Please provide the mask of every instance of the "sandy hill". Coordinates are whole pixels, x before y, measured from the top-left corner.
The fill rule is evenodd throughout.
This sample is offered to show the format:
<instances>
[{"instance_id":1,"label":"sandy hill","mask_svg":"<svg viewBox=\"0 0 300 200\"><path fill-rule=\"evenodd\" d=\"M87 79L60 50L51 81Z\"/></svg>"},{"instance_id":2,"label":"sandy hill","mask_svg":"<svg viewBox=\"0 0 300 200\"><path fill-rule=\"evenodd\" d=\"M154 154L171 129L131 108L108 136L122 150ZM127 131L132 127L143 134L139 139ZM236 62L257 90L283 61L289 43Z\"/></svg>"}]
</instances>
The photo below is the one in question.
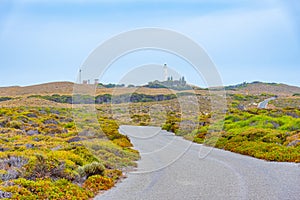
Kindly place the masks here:
<instances>
[{"instance_id":1,"label":"sandy hill","mask_svg":"<svg viewBox=\"0 0 300 200\"><path fill-rule=\"evenodd\" d=\"M93 95L95 91L95 85L80 85L69 82L50 82L52 83L47 83L36 85L20 87L21 86L4 87L0 87L0 97L14 97L19 96L42 95L50 95L54 94L65 95L72 95L74 90L74 85L77 91L84 91ZM300 94L300 87L286 85L284 84L268 83L254 82L252 83L244 83L236 85L230 86L226 86L227 93L231 93L250 94L258 95L263 93L272 94L280 96L291 96L294 94ZM193 92L203 94L208 92L204 90L197 90L193 91L187 90L177 91L166 88L157 88L137 87L132 88L96 88L96 95L103 94L114 94L116 95L132 93L134 92L139 93L154 95L163 94L175 94L179 92Z\"/></svg>"},{"instance_id":2,"label":"sandy hill","mask_svg":"<svg viewBox=\"0 0 300 200\"><path fill-rule=\"evenodd\" d=\"M19 87L21 86L4 87L0 87L0 96L25 96L35 94L39 94L44 95L56 93L59 94L71 94L73 90L74 83L70 82L54 82L50 83L47 83L29 86Z\"/></svg>"},{"instance_id":3,"label":"sandy hill","mask_svg":"<svg viewBox=\"0 0 300 200\"><path fill-rule=\"evenodd\" d=\"M287 85L286 84L268 83L256 82L252 82L254 83L244 83L232 86L227 86L226 89L228 93L232 93L251 94L258 95L263 93L272 94L280 96L291 96L294 94L300 94L300 87Z\"/></svg>"},{"instance_id":4,"label":"sandy hill","mask_svg":"<svg viewBox=\"0 0 300 200\"><path fill-rule=\"evenodd\" d=\"M0 107L18 107L23 106L28 107L26 106L41 107L46 107L65 108L70 108L73 106L70 104L57 103L55 102L46 100L38 98L16 98L18 99L13 99L5 101L0 101Z\"/></svg>"},{"instance_id":5,"label":"sandy hill","mask_svg":"<svg viewBox=\"0 0 300 200\"><path fill-rule=\"evenodd\" d=\"M20 87L21 86L4 87L0 87L0 97L14 97L19 96L42 95L50 95L54 94L65 95L72 95L74 91L74 85L75 87L75 91L79 91L80 94L86 93L89 94L94 94L95 90L95 85L89 85L75 84L71 82L52 82L48 83L36 85ZM125 88L96 88L96 95L103 94L116 94L114 95L126 94L135 92L140 93L152 95L165 94L174 94L178 92L167 88L155 88L139 87L129 88L123 87ZM179 91L182 92L189 92L187 91ZM194 91L189 91L192 92Z\"/></svg>"}]
</instances>

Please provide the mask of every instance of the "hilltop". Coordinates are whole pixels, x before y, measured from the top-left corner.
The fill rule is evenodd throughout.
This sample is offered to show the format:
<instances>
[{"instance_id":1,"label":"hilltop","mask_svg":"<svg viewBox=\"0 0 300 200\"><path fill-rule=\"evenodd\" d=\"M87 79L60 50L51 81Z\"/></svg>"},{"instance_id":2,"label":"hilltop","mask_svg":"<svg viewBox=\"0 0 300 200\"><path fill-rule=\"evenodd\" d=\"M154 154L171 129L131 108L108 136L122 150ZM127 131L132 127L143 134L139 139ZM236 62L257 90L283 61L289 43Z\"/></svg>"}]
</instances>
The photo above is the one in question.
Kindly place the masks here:
<instances>
[{"instance_id":1,"label":"hilltop","mask_svg":"<svg viewBox=\"0 0 300 200\"><path fill-rule=\"evenodd\" d=\"M255 81L256 82L249 83L245 82L240 84L228 86L225 87L225 90L230 93L235 93L246 94L246 93L254 95L258 95L263 93L272 94L280 96L292 96L300 93L300 87L287 85L286 84L276 83L267 83Z\"/></svg>"},{"instance_id":2,"label":"hilltop","mask_svg":"<svg viewBox=\"0 0 300 200\"><path fill-rule=\"evenodd\" d=\"M69 82L50 82L52 83L47 83L23 87L19 86L4 87L0 87L0 97L14 97L19 96L42 95L51 95L55 94L62 95L69 95L73 94L75 83ZM257 95L265 93L280 96L291 96L295 95L300 94L300 87L294 86L278 83L270 83L256 82L248 83L244 82L244 83L229 86L225 86L225 89L228 94L246 94ZM195 87L188 90L176 90L176 87L172 86L172 88L166 87L153 87L153 85L138 86L134 86L126 87L125 86L112 88L103 87L101 83L101 87L97 87L96 91L96 95L107 94L118 95L134 93L139 93L149 95L170 94L174 94L184 92L191 92L199 94L207 94L207 89L203 89ZM91 92L91 95L95 90L95 85L90 85L76 84L76 87L79 88L84 89Z\"/></svg>"},{"instance_id":3,"label":"hilltop","mask_svg":"<svg viewBox=\"0 0 300 200\"><path fill-rule=\"evenodd\" d=\"M77 84L70 82L50 82L52 83L47 83L29 86L22 86L0 87L0 97L14 97L19 96L42 95L51 95L55 94L64 95L72 95L74 90L74 85L81 90L90 91L91 95L96 89L96 95L105 94L115 94L113 95L129 94L135 92L151 95L166 94L174 94L178 92L168 88L160 88L138 87L139 86L133 87L119 87L111 88L99 87L95 88L95 85L89 84L91 85Z\"/></svg>"},{"instance_id":4,"label":"hilltop","mask_svg":"<svg viewBox=\"0 0 300 200\"><path fill-rule=\"evenodd\" d=\"M23 96L35 94L40 94L42 95L47 94L51 94L55 93L60 94L71 94L73 91L74 83L70 82L52 82L48 83L34 85L21 87L21 86L1 87L0 88L0 96Z\"/></svg>"}]
</instances>

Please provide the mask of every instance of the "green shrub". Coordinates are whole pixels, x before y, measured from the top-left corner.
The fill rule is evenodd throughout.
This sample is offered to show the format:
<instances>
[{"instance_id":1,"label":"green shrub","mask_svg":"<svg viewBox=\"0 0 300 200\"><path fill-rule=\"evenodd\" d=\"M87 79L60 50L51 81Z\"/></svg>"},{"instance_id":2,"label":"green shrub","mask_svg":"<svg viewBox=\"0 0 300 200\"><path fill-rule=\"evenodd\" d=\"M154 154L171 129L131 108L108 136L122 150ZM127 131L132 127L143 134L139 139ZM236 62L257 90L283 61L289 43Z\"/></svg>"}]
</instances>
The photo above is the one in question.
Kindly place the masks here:
<instances>
[{"instance_id":1,"label":"green shrub","mask_svg":"<svg viewBox=\"0 0 300 200\"><path fill-rule=\"evenodd\" d=\"M105 176L110 178L114 180L118 180L121 176L122 178L122 171L115 169L106 169L104 174Z\"/></svg>"},{"instance_id":2,"label":"green shrub","mask_svg":"<svg viewBox=\"0 0 300 200\"><path fill-rule=\"evenodd\" d=\"M54 158L51 159L41 154L36 154L35 156L36 158L29 163L29 164L25 166L27 170L27 175L25 176L29 179L34 180L42 178L48 178L57 179L59 178L70 177L66 174L65 169L65 162L61 162Z\"/></svg>"},{"instance_id":3,"label":"green shrub","mask_svg":"<svg viewBox=\"0 0 300 200\"><path fill-rule=\"evenodd\" d=\"M13 108L0 108L0 130L1 136L0 141L1 145L0 160L1 164L0 175L1 181L0 190L12 193L14 199L89 199L101 189L110 188L112 182L122 176L122 172L118 170L129 166L136 166L135 160L139 158L138 151L128 148L132 146L128 138L118 132L119 127L115 120L108 117L98 118L101 125L106 135L100 134L98 120L91 120L91 114L79 109L73 109L71 114L71 109L44 107L46 108L22 107L15 107ZM88 187L84 188L82 186L86 178L91 182L105 182L101 187L92 186L93 193ZM76 125L79 131L79 134L71 117L73 113L82 121ZM69 143L70 138L79 137L86 139L84 141ZM105 178L91 179L91 177L95 175L107 176ZM31 130L37 130L32 134L27 133ZM99 140L103 135L106 140ZM83 178L77 172L81 171ZM85 186L92 185L86 182ZM80 135L82 131L85 135Z\"/></svg>"},{"instance_id":4,"label":"green shrub","mask_svg":"<svg viewBox=\"0 0 300 200\"><path fill-rule=\"evenodd\" d=\"M9 121L6 125L6 127L10 128L21 129L21 128L23 124L23 123L19 121L13 120L14 121Z\"/></svg>"},{"instance_id":5,"label":"green shrub","mask_svg":"<svg viewBox=\"0 0 300 200\"><path fill-rule=\"evenodd\" d=\"M114 186L114 182L113 179L106 177L104 177L100 175L94 175L92 176L91 176L84 182L83 187L85 189L91 191L95 194L96 194L100 191L98 190L107 190Z\"/></svg>"},{"instance_id":6,"label":"green shrub","mask_svg":"<svg viewBox=\"0 0 300 200\"><path fill-rule=\"evenodd\" d=\"M78 168L78 172L82 177L86 177L89 178L90 176L97 175L103 175L104 173L105 168L103 164L98 162L93 162L91 163Z\"/></svg>"},{"instance_id":7,"label":"green shrub","mask_svg":"<svg viewBox=\"0 0 300 200\"><path fill-rule=\"evenodd\" d=\"M252 156L258 158L273 161L300 162L299 151L300 153L300 145L288 145L300 139L298 132L300 128L299 110L290 108L288 109L280 109L268 110L252 109L245 111L240 111L236 109L230 109L229 113L226 115L223 129L220 133L219 137L217 137L213 134L208 134L204 132L209 126L204 126L193 132L195 142L202 143L238 153Z\"/></svg>"},{"instance_id":8,"label":"green shrub","mask_svg":"<svg viewBox=\"0 0 300 200\"><path fill-rule=\"evenodd\" d=\"M125 148L131 147L134 145L132 145L127 137L121 137L123 138L114 139L113 142L119 146Z\"/></svg>"},{"instance_id":9,"label":"green shrub","mask_svg":"<svg viewBox=\"0 0 300 200\"><path fill-rule=\"evenodd\" d=\"M49 179L39 179L34 181L21 178L12 182L16 185L5 188L5 191L12 192L13 194L13 199L67 199L65 200L74 199L85 199L87 200L94 196L94 194L88 190L80 187L78 185L74 184L69 181L65 179L60 179L56 181L52 181Z\"/></svg>"}]
</instances>

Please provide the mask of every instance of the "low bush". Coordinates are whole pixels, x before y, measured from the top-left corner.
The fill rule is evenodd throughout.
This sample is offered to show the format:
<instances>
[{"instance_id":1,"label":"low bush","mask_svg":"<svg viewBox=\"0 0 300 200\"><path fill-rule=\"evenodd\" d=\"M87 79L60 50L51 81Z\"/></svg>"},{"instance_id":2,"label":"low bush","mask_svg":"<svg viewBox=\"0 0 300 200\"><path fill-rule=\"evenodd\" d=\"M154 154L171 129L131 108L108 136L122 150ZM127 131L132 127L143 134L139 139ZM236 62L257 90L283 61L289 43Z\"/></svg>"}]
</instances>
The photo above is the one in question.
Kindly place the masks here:
<instances>
[{"instance_id":1,"label":"low bush","mask_svg":"<svg viewBox=\"0 0 300 200\"><path fill-rule=\"evenodd\" d=\"M132 145L127 137L118 132L119 125L112 119L107 117L98 119L104 132L99 131L100 127L97 120L91 121L91 115L84 110L78 109L73 110L62 108L53 108L16 107L12 108L0 108L0 180L0 190L14 199L90 199L101 190L107 189L113 186L114 182L122 176L121 168L136 165L135 161L139 158L138 152L134 150L130 149ZM73 114L78 116L82 123L76 124L76 128L72 117ZM75 138L82 138L78 141L73 141Z\"/></svg>"},{"instance_id":2,"label":"low bush","mask_svg":"<svg viewBox=\"0 0 300 200\"><path fill-rule=\"evenodd\" d=\"M84 181L83 188L88 190L96 194L101 190L107 190L114 186L114 182L113 179L99 175L92 175L94 176L90 176L85 182Z\"/></svg>"},{"instance_id":3,"label":"low bush","mask_svg":"<svg viewBox=\"0 0 300 200\"><path fill-rule=\"evenodd\" d=\"M292 109L284 110L272 110L262 111L258 109L251 109L247 111L232 110L226 115L224 123L223 131L219 132L216 138L216 133L207 135L207 131L210 125L206 124L193 132L194 136L193 141L199 143L203 143L223 149L251 156L258 158L272 161L291 162L300 162L300 145L293 141L299 140L298 133L300 129L300 120L289 113L298 113L297 109L291 110Z\"/></svg>"},{"instance_id":4,"label":"low bush","mask_svg":"<svg viewBox=\"0 0 300 200\"><path fill-rule=\"evenodd\" d=\"M12 192L13 194L12 198L15 199L67 199L65 200L74 199L85 199L87 200L94 196L94 195L90 190L83 188L65 179L60 179L56 181L52 181L51 179L38 179L35 181L29 180L23 179L25 178L21 178L13 181L11 186L5 187L4 190L8 192Z\"/></svg>"},{"instance_id":5,"label":"low bush","mask_svg":"<svg viewBox=\"0 0 300 200\"><path fill-rule=\"evenodd\" d=\"M96 175L103 175L105 170L105 168L103 164L98 162L93 162L91 163L78 168L78 172L83 178L84 176L88 178L91 176Z\"/></svg>"}]
</instances>

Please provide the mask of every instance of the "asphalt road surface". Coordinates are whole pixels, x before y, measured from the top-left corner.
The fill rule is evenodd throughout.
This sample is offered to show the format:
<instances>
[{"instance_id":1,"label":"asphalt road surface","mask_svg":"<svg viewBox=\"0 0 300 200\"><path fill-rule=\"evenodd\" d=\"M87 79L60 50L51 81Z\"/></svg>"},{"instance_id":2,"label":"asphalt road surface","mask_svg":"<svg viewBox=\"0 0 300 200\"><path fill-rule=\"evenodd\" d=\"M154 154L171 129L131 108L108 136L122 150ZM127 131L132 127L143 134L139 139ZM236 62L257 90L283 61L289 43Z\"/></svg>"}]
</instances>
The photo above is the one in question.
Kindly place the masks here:
<instances>
[{"instance_id":1,"label":"asphalt road surface","mask_svg":"<svg viewBox=\"0 0 300 200\"><path fill-rule=\"evenodd\" d=\"M196 200L232 199L243 200L272 200L276 199L281 200L300 200L300 168L299 164L293 163L288 163L268 162L250 157L237 154L192 143L165 131L161 131L159 128L147 127L121 126L120 131L129 136L136 149L140 151L141 155L141 159L138 163L138 168L134 171L129 173L127 178L108 191L96 197L95 199L102 200Z\"/></svg>"},{"instance_id":2,"label":"asphalt road surface","mask_svg":"<svg viewBox=\"0 0 300 200\"><path fill-rule=\"evenodd\" d=\"M266 109L269 102L269 101L277 99L275 98L277 97L273 97L269 98L263 101L258 104L258 108L262 109Z\"/></svg>"}]
</instances>

